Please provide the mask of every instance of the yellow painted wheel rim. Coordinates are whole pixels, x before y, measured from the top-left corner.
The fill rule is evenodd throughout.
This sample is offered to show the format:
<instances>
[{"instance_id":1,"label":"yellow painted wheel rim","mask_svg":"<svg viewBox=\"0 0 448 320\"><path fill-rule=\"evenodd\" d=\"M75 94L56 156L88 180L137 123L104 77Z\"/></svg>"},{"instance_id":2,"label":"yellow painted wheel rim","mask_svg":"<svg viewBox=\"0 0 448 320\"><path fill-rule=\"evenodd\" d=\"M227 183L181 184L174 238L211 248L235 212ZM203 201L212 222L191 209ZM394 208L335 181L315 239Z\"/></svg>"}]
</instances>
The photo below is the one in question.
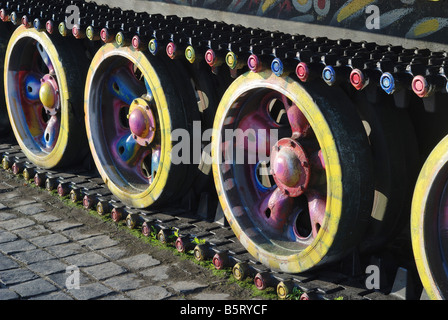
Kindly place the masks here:
<instances>
[{"instance_id":1,"label":"yellow painted wheel rim","mask_svg":"<svg viewBox=\"0 0 448 320\"><path fill-rule=\"evenodd\" d=\"M427 159L421 171L416 184L412 201L411 218L411 233L414 256L419 275L423 285L429 297L434 300L445 299L436 279L435 269L438 261L432 255L437 253L440 248L433 247L434 243L429 241L434 235L434 231L429 231L427 225L433 225L437 222L432 219L434 216L434 210L437 210L442 191L437 188L446 184L448 176L447 172L448 160L448 135L435 147ZM436 265L433 264L436 260Z\"/></svg>"},{"instance_id":2,"label":"yellow painted wheel rim","mask_svg":"<svg viewBox=\"0 0 448 320\"><path fill-rule=\"evenodd\" d=\"M97 53L93 59L87 76L85 94L85 119L89 144L97 168L104 181L109 189L114 195L127 204L137 208L145 208L150 206L157 201L166 187L168 176L171 166L171 121L166 97L157 73L145 54L130 47L119 47L114 44L105 44ZM91 100L91 89L94 85L95 77L102 75L97 75L97 71L100 65L109 59L115 57L122 57L132 62L142 73L152 91L154 100L157 107L157 113L161 129L161 153L159 166L157 174L151 184L145 189L132 189L124 182L121 179L100 155L97 151L100 143L92 134L92 127L99 125L96 121L93 116L95 109Z\"/></svg>"},{"instance_id":3,"label":"yellow painted wheel rim","mask_svg":"<svg viewBox=\"0 0 448 320\"><path fill-rule=\"evenodd\" d=\"M61 109L60 129L57 141L52 151L48 153L42 152L33 147L28 131L26 123L21 120L20 102L11 99L6 93L6 102L11 125L19 145L24 153L31 162L43 168L53 168L60 164L66 150L69 137L69 131L68 127L69 119L69 111L68 109L70 94L67 82L67 78L64 67L61 61L61 58L49 35L43 32L39 32L33 28L27 28L20 26L15 30L10 39L7 49L5 59L5 72L4 76L5 92L9 92L12 80L8 75L8 70L10 70L10 63L13 58L14 49L18 42L28 39L32 39L40 43L49 56L54 67L55 74L58 81Z\"/></svg>"},{"instance_id":4,"label":"yellow painted wheel rim","mask_svg":"<svg viewBox=\"0 0 448 320\"><path fill-rule=\"evenodd\" d=\"M272 269L295 273L307 270L319 264L323 261L334 241L342 212L342 202L343 186L341 182L342 177L338 150L331 130L324 116L312 98L302 86L290 78L276 76L270 72L263 72L259 73L247 73L235 80L224 95L218 108L214 126L216 133L213 137L212 142L213 174L220 202L226 217L232 229L240 241L250 254ZM326 165L328 187L325 220L315 240L303 251L280 255L264 248L264 244L256 243L249 234L254 230L245 230L233 213L226 195L226 185L223 179L219 163L221 151L220 141L221 137L221 130L227 112L237 98L251 90L265 88L275 90L286 96L297 105L307 118L311 125L318 128L315 133L322 150Z\"/></svg>"}]
</instances>

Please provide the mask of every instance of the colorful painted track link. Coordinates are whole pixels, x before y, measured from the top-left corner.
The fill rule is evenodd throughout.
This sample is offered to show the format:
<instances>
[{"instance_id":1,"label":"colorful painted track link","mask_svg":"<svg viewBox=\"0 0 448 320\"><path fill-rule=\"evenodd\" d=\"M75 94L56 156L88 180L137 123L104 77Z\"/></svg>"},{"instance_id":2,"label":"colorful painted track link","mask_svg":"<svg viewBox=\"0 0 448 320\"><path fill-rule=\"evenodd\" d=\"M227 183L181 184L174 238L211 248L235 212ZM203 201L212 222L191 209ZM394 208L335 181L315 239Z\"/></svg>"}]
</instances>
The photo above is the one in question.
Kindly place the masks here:
<instances>
[{"instance_id":1,"label":"colorful painted track link","mask_svg":"<svg viewBox=\"0 0 448 320\"><path fill-rule=\"evenodd\" d=\"M201 19L123 10L80 0L42 2L36 0L0 1L2 55L5 59L3 80L9 123L19 146L2 145L3 167L34 181L38 185L83 203L85 209L96 208L99 214L110 214L115 221L125 219L130 228L140 227L146 236L155 228L161 241L179 233L176 245L180 251L195 238L204 238L206 243L194 247L196 259L212 258L217 269L229 262L237 279L251 273L258 288L276 285L280 297L284 297L296 286L322 298L343 288L343 282L356 276L365 279L366 266L375 265L383 272L381 285L393 290L393 279L399 265L412 273L414 258L391 267L398 261L384 257L404 237L402 248L414 248L415 262L427 294L432 298L443 299L447 296L446 248L445 143L437 145L448 132L444 121L448 89L448 53L344 39L331 39L252 28ZM305 284L331 270L338 270L337 286L327 290L319 285L311 291ZM80 10L79 20L70 29L66 14L67 6L74 6ZM258 130L256 134L244 135L237 145L227 132ZM177 139L180 132L194 138L185 148ZM1 132L6 135L5 110L0 108ZM210 220L222 219L230 226L212 226ZM277 140L259 133L277 132ZM211 142L198 141L208 134ZM77 165L85 171L66 169ZM246 161L239 164L238 151Z\"/></svg>"}]
</instances>

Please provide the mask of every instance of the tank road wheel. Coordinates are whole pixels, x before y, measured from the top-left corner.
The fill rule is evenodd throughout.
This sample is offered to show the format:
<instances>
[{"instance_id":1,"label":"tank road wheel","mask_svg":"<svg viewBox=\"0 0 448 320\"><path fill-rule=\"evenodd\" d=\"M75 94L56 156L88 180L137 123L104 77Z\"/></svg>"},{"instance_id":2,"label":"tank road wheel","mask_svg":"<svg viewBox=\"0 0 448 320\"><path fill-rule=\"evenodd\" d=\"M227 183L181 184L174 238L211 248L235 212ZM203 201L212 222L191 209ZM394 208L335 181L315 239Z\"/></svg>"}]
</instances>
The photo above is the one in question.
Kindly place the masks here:
<instances>
[{"instance_id":1,"label":"tank road wheel","mask_svg":"<svg viewBox=\"0 0 448 320\"><path fill-rule=\"evenodd\" d=\"M271 269L294 273L301 272L339 259L351 251L362 237L372 207L373 197L372 165L367 137L353 105L338 88L324 88L320 83L300 84L288 77L278 77L269 71L258 73L247 73L235 80L225 93L219 106L214 124L215 134L212 140L213 170L216 187L225 215L237 237L250 253ZM272 136L268 132L278 132L278 137Z\"/></svg>"},{"instance_id":2,"label":"tank road wheel","mask_svg":"<svg viewBox=\"0 0 448 320\"><path fill-rule=\"evenodd\" d=\"M2 77L0 85L0 137L7 135L11 131L8 118L6 105L5 100L3 79ZM0 26L0 60L4 61L6 50L11 32L10 28L10 24L1 23ZM0 74L3 74L4 68L3 70L4 65L3 62L0 66Z\"/></svg>"},{"instance_id":3,"label":"tank road wheel","mask_svg":"<svg viewBox=\"0 0 448 320\"><path fill-rule=\"evenodd\" d=\"M194 112L186 109L188 105L197 105L193 90L188 90L188 85L180 83L185 78L179 65L167 64L163 57L153 57L129 47L117 47L113 44L105 44L93 58L86 82L85 103L86 124L90 147L96 165L103 179L112 193L125 203L136 208L143 208L156 205L184 194L184 188L191 184L190 173L191 166L172 162L173 139L172 132L177 129L189 130Z\"/></svg>"},{"instance_id":4,"label":"tank road wheel","mask_svg":"<svg viewBox=\"0 0 448 320\"><path fill-rule=\"evenodd\" d=\"M412 196L413 191L420 164L417 140L410 120L406 110L397 108L393 104L393 97L385 96L379 101L374 103L369 102L363 91L358 91L348 95L356 107L364 123L370 144L373 160L375 191L374 204L365 238L359 247L362 252L372 251L381 247L396 237L408 223Z\"/></svg>"},{"instance_id":5,"label":"tank road wheel","mask_svg":"<svg viewBox=\"0 0 448 320\"><path fill-rule=\"evenodd\" d=\"M412 203L411 218L411 229L412 243L415 260L422 283L427 293L431 299L448 299L448 271L447 267L448 261L448 150L448 135L436 146L427 159L421 171L416 184Z\"/></svg>"},{"instance_id":6,"label":"tank road wheel","mask_svg":"<svg viewBox=\"0 0 448 320\"><path fill-rule=\"evenodd\" d=\"M74 41L51 36L44 32L39 32L32 28L21 26L15 30L11 37L6 51L4 76L6 100L10 122L16 138L23 151L30 161L43 168L51 168L71 164L83 158L87 152L85 133L82 110L83 92L83 81L87 68L87 63L82 50Z\"/></svg>"}]
</instances>

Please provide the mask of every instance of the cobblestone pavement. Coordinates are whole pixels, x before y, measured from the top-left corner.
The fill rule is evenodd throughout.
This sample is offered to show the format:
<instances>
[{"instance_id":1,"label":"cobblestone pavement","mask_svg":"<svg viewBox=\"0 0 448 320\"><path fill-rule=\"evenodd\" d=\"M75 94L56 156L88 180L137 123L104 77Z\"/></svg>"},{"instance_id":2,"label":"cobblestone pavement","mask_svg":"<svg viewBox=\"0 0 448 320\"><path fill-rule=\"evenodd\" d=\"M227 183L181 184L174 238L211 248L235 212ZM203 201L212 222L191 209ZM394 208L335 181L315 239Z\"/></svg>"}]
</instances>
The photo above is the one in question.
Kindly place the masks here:
<instances>
[{"instance_id":1,"label":"cobblestone pavement","mask_svg":"<svg viewBox=\"0 0 448 320\"><path fill-rule=\"evenodd\" d=\"M24 186L24 181L4 171L0 171L0 300L24 299L29 300L79 300L102 299L137 300L195 300L229 300L252 299L251 292L214 275L211 271L160 247L148 244L110 222L102 220L90 215L83 209L65 204L57 197L44 190L29 186Z\"/></svg>"}]
</instances>

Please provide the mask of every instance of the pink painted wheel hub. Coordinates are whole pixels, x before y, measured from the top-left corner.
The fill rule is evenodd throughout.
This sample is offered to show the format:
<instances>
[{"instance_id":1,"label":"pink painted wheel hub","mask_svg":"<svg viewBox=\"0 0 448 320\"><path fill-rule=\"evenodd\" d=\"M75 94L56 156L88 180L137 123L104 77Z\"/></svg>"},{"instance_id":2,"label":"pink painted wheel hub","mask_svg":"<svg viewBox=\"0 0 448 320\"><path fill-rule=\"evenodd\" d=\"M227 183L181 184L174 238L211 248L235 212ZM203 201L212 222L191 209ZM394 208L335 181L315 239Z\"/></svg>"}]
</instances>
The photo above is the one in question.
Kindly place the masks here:
<instances>
[{"instance_id":1,"label":"pink painted wheel hub","mask_svg":"<svg viewBox=\"0 0 448 320\"><path fill-rule=\"evenodd\" d=\"M132 134L137 143L143 146L147 146L153 141L155 134L156 123L154 115L148 103L148 101L142 98L136 98L132 103L130 107L129 114L129 126Z\"/></svg>"},{"instance_id":2,"label":"pink painted wheel hub","mask_svg":"<svg viewBox=\"0 0 448 320\"><path fill-rule=\"evenodd\" d=\"M310 179L310 172L309 161L302 146L296 141L290 138L284 138L279 140L273 148L271 155L272 175L278 187L282 192L291 197L297 197L303 194L307 187Z\"/></svg>"}]
</instances>

